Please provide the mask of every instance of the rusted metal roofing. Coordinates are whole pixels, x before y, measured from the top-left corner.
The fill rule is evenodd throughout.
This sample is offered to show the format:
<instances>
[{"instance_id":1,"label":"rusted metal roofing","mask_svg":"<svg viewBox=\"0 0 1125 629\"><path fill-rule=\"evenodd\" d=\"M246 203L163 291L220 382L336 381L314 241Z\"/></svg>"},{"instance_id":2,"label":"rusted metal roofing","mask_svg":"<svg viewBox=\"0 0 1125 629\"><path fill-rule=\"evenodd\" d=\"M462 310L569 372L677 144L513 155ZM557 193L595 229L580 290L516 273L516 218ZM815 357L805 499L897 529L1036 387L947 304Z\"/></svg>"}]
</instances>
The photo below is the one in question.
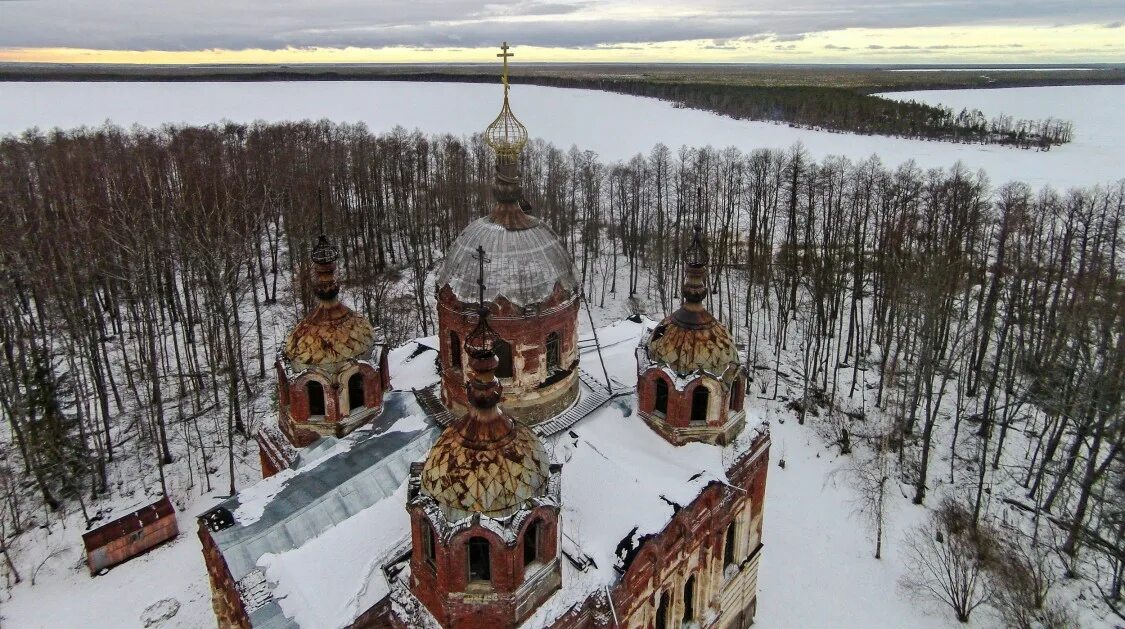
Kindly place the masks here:
<instances>
[{"instance_id":1,"label":"rusted metal roofing","mask_svg":"<svg viewBox=\"0 0 1125 629\"><path fill-rule=\"evenodd\" d=\"M487 217L483 217L469 224L452 245L437 276L438 289L448 285L459 300L474 303L478 300L478 263L475 257L478 247L483 247L489 259L486 270L487 284L484 301L496 302L502 296L520 307L540 303L551 297L557 283L568 292L576 291L577 285L572 259L558 238L548 226L535 217L528 217L530 226L524 229L509 229Z\"/></svg>"},{"instance_id":2,"label":"rusted metal roofing","mask_svg":"<svg viewBox=\"0 0 1125 629\"><path fill-rule=\"evenodd\" d=\"M141 530L145 527L155 523L163 518L174 514L175 510L169 499L165 496L159 500L86 533L82 537L87 552L101 547L117 539Z\"/></svg>"},{"instance_id":3,"label":"rusted metal roofing","mask_svg":"<svg viewBox=\"0 0 1125 629\"><path fill-rule=\"evenodd\" d=\"M545 493L550 475L549 458L540 440L530 429L507 417L483 427L479 421L467 421L467 416L445 430L428 453L421 475L422 490L449 511L450 519L457 519L471 513L479 513L493 517L504 517L515 512L529 500Z\"/></svg>"},{"instance_id":4,"label":"rusted metal roofing","mask_svg":"<svg viewBox=\"0 0 1125 629\"><path fill-rule=\"evenodd\" d=\"M311 365L327 365L367 355L376 343L376 332L369 321L337 300L333 300L319 305L295 326L288 336L284 346L284 356L301 368Z\"/></svg>"},{"instance_id":5,"label":"rusted metal roofing","mask_svg":"<svg viewBox=\"0 0 1125 629\"><path fill-rule=\"evenodd\" d=\"M698 305L689 302L664 320L653 330L647 349L649 358L657 363L667 366L681 376L702 371L721 377L731 371L730 367L739 365L738 353L730 334L707 310Z\"/></svg>"}]
</instances>

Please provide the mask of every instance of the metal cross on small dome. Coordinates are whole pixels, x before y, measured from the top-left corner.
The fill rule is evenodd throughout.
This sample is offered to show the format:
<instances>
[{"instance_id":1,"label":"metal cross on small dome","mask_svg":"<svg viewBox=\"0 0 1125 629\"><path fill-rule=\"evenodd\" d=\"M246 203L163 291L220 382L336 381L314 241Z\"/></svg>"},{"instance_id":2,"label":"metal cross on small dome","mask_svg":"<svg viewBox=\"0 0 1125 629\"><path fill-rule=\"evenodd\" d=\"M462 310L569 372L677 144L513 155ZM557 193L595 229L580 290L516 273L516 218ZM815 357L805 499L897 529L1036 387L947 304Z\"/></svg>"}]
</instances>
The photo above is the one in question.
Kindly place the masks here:
<instances>
[{"instance_id":1,"label":"metal cross on small dome","mask_svg":"<svg viewBox=\"0 0 1125 629\"><path fill-rule=\"evenodd\" d=\"M478 318L477 326L466 336L464 344L466 350L472 357L482 357L492 353L493 346L498 337L486 320L490 310L485 306L484 295L485 290L484 273L484 263L492 261L486 255L483 246L478 246L477 251L472 257L477 260L479 265L478 284L479 289Z\"/></svg>"}]
</instances>

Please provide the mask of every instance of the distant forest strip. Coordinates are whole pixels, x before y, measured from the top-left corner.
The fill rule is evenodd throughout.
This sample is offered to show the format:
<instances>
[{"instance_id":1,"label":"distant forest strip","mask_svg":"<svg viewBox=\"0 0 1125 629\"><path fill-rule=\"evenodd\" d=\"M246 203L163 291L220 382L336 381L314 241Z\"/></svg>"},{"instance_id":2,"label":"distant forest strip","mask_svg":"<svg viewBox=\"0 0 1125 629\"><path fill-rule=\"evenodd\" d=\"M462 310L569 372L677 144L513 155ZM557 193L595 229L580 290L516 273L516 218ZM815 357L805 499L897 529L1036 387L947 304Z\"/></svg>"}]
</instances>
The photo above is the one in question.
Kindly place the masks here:
<instances>
[{"instance_id":1,"label":"distant forest strip","mask_svg":"<svg viewBox=\"0 0 1125 629\"><path fill-rule=\"evenodd\" d=\"M694 226L700 225L711 252L709 307L746 350L755 395L788 400L792 409L846 455L859 439L894 452L893 482L922 504L937 486L953 485L975 523L996 509L993 493L1015 494L1033 513L1057 514L1040 536L1072 570L1100 587L1107 605L1119 605L1125 571L1125 182L1062 192L1014 183L993 190L982 174L834 158L814 162L803 150L669 149L661 145L627 162L603 163L592 153L532 142L521 156L522 184L534 213L559 234L574 257L584 294L595 306L617 298L658 316L677 304L683 251ZM427 279L462 228L489 208L494 157L481 140L405 132L372 135L364 126L318 122L37 132L0 140L0 414L8 426L0 451L0 530L17 533L57 509L111 493L121 459L181 468L171 475L210 489L226 465L232 493L236 452L252 453L254 428L275 406L257 392L268 389L276 338L269 313L299 316L311 307L309 251L318 234L318 191L325 191L324 226L341 249L340 272L348 302L382 328L392 343L434 333L433 288ZM129 467L128 486L143 475Z\"/></svg>"},{"instance_id":2,"label":"distant forest strip","mask_svg":"<svg viewBox=\"0 0 1125 629\"><path fill-rule=\"evenodd\" d=\"M1019 120L1000 112L990 119L978 110L955 111L950 108L882 98L871 94L878 90L978 86L1072 84L1080 81L1118 83L1125 81L1125 74L1115 68L1098 68L1085 77L1083 72L1049 72L1047 77L1029 77L1027 72L984 82L972 72L892 72L868 69L731 68L698 66L540 66L533 66L512 77L514 83L596 90L661 99L682 107L703 110L738 119L775 122L808 128L966 143L988 143L1043 150L1068 142L1073 138L1073 123L1062 119ZM26 68L0 65L0 80L388 80L405 81L496 82L495 73L482 71L476 66L435 70L379 66L281 67L257 66L224 68L206 67L131 69L118 66L85 69L73 67Z\"/></svg>"}]
</instances>

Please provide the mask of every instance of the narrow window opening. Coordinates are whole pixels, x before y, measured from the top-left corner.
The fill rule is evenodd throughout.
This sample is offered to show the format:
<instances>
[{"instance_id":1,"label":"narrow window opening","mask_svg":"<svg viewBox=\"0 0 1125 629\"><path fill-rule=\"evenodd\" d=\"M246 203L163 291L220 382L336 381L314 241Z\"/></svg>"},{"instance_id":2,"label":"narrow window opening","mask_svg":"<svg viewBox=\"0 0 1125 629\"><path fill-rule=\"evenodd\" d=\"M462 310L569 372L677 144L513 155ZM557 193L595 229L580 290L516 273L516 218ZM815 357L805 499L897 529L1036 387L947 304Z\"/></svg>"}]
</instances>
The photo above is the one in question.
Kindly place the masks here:
<instances>
[{"instance_id":1,"label":"narrow window opening","mask_svg":"<svg viewBox=\"0 0 1125 629\"><path fill-rule=\"evenodd\" d=\"M362 374L356 373L351 376L348 380L348 400L350 412L354 412L359 409L365 406L365 394L363 378Z\"/></svg>"},{"instance_id":2,"label":"narrow window opening","mask_svg":"<svg viewBox=\"0 0 1125 629\"><path fill-rule=\"evenodd\" d=\"M423 557L428 564L432 566L435 564L436 554L435 550L436 546L436 537L434 529L429 523L425 523L422 535Z\"/></svg>"},{"instance_id":3,"label":"narrow window opening","mask_svg":"<svg viewBox=\"0 0 1125 629\"><path fill-rule=\"evenodd\" d=\"M694 389L692 396L692 407L690 420L693 422L704 422L707 420L710 392L706 386L700 385Z\"/></svg>"},{"instance_id":4,"label":"narrow window opening","mask_svg":"<svg viewBox=\"0 0 1125 629\"><path fill-rule=\"evenodd\" d=\"M561 368L561 338L558 332L552 332L547 336L546 345L547 373L553 373Z\"/></svg>"},{"instance_id":5,"label":"narrow window opening","mask_svg":"<svg viewBox=\"0 0 1125 629\"><path fill-rule=\"evenodd\" d=\"M684 586L683 597L684 609L683 622L688 623L694 621L695 617L694 608L695 582L695 577L693 574L686 582Z\"/></svg>"},{"instance_id":6,"label":"narrow window opening","mask_svg":"<svg viewBox=\"0 0 1125 629\"><path fill-rule=\"evenodd\" d=\"M450 366L455 369L462 369L462 348L459 336L456 332L450 332Z\"/></svg>"},{"instance_id":7,"label":"narrow window opening","mask_svg":"<svg viewBox=\"0 0 1125 629\"><path fill-rule=\"evenodd\" d=\"M505 340L499 339L494 343L493 348L498 360L498 366L494 374L499 378L513 378L513 360L511 351L511 347Z\"/></svg>"},{"instance_id":8,"label":"narrow window opening","mask_svg":"<svg viewBox=\"0 0 1125 629\"><path fill-rule=\"evenodd\" d=\"M489 543L486 539L478 537L472 537L468 543L469 567L469 581L489 581L491 577L490 572L490 550Z\"/></svg>"},{"instance_id":9,"label":"narrow window opening","mask_svg":"<svg viewBox=\"0 0 1125 629\"><path fill-rule=\"evenodd\" d=\"M655 383L655 400L654 411L659 414L666 415L668 408L668 400L669 392L667 383L661 378L657 376Z\"/></svg>"},{"instance_id":10,"label":"narrow window opening","mask_svg":"<svg viewBox=\"0 0 1125 629\"><path fill-rule=\"evenodd\" d=\"M735 560L735 524L732 522L727 528L725 537L724 554L724 568L734 564Z\"/></svg>"},{"instance_id":11,"label":"narrow window opening","mask_svg":"<svg viewBox=\"0 0 1125 629\"><path fill-rule=\"evenodd\" d=\"M667 592L662 592L660 597L658 606L656 612L655 625L656 629L667 629L667 624L668 609L670 602L670 598Z\"/></svg>"},{"instance_id":12,"label":"narrow window opening","mask_svg":"<svg viewBox=\"0 0 1125 629\"><path fill-rule=\"evenodd\" d=\"M311 380L306 385L306 390L309 403L309 410L310 416L325 416L325 400L323 387L319 381Z\"/></svg>"},{"instance_id":13,"label":"narrow window opening","mask_svg":"<svg viewBox=\"0 0 1125 629\"><path fill-rule=\"evenodd\" d=\"M541 522L537 521L528 527L525 533L524 542L524 565L526 566L538 560L539 558L539 551Z\"/></svg>"}]
</instances>

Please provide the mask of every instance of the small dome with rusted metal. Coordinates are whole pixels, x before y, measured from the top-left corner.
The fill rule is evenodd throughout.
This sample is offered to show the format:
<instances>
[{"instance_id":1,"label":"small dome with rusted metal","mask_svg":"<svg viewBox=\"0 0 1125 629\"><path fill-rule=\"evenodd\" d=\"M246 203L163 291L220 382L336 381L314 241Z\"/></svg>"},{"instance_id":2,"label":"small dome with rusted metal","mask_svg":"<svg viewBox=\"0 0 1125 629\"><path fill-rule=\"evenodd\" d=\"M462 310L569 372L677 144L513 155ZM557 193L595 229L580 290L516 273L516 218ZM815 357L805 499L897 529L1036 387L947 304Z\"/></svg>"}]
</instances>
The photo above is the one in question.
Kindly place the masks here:
<instances>
[{"instance_id":1,"label":"small dome with rusted metal","mask_svg":"<svg viewBox=\"0 0 1125 629\"><path fill-rule=\"evenodd\" d=\"M499 338L488 323L488 311L481 300L477 327L466 337L465 346L472 375L466 384L470 408L462 417L443 432L429 452L421 473L421 489L443 508L450 519L459 519L473 513L499 518L514 514L531 499L545 495L550 474L549 458L537 435L502 411L497 405L503 387L494 375L498 362L493 346ZM483 274L480 280L483 289Z\"/></svg>"},{"instance_id":2,"label":"small dome with rusted metal","mask_svg":"<svg viewBox=\"0 0 1125 629\"><path fill-rule=\"evenodd\" d=\"M737 370L739 363L738 353L730 334L706 309L691 309L686 305L664 319L653 331L648 347L648 355L653 361L667 366L681 376L701 371L720 377Z\"/></svg>"},{"instance_id":3,"label":"small dome with rusted metal","mask_svg":"<svg viewBox=\"0 0 1125 629\"><path fill-rule=\"evenodd\" d=\"M283 349L283 356L299 371L311 366L328 366L355 358L362 358L368 356L376 343L376 331L367 319L338 301L339 288L335 274L338 251L322 233L311 253L314 278L313 289L319 303L310 313L295 326L286 339Z\"/></svg>"},{"instance_id":4,"label":"small dome with rusted metal","mask_svg":"<svg viewBox=\"0 0 1125 629\"><path fill-rule=\"evenodd\" d=\"M685 252L685 268L682 289L683 301L681 307L662 321L653 331L649 338L647 350L650 359L670 368L679 375L686 375L698 372L707 372L722 379L737 372L740 363L737 350L728 331L703 305L707 292L706 266L709 258L702 239L700 228L696 227L692 242Z\"/></svg>"},{"instance_id":5,"label":"small dome with rusted metal","mask_svg":"<svg viewBox=\"0 0 1125 629\"><path fill-rule=\"evenodd\" d=\"M376 342L376 331L367 319L336 300L328 303L321 303L294 327L286 339L283 354L298 369L314 366L323 366L369 355Z\"/></svg>"},{"instance_id":6,"label":"small dome with rusted metal","mask_svg":"<svg viewBox=\"0 0 1125 629\"><path fill-rule=\"evenodd\" d=\"M450 519L458 519L472 513L478 513L496 518L508 516L517 511L530 499L545 495L550 474L549 458L539 438L528 428L504 415L499 415L494 422L461 421L451 426L441 435L428 454L421 475L421 489L448 511Z\"/></svg>"}]
</instances>

